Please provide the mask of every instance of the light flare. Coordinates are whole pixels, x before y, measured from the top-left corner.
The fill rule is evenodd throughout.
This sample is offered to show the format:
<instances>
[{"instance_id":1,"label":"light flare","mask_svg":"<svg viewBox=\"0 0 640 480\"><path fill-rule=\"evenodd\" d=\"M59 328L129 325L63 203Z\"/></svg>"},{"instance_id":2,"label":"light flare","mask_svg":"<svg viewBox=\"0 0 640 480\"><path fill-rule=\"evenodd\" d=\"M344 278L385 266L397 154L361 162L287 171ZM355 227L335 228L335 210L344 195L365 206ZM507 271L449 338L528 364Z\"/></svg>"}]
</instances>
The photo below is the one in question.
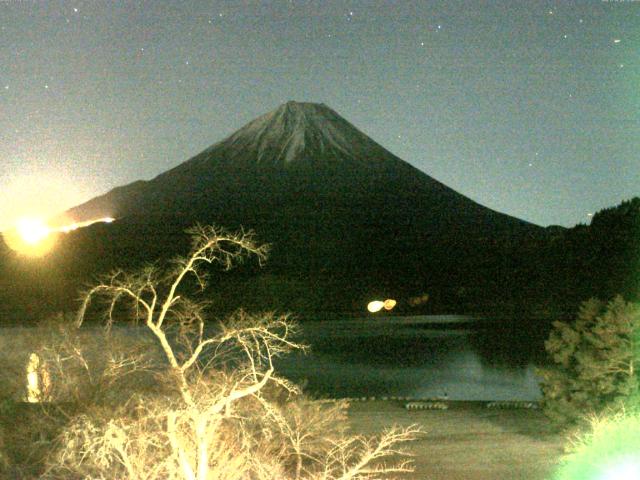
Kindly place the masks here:
<instances>
[{"instance_id":1,"label":"light flare","mask_svg":"<svg viewBox=\"0 0 640 480\"><path fill-rule=\"evenodd\" d=\"M627 459L613 465L607 469L599 480L636 480L640 478L640 458L631 459Z\"/></svg>"},{"instance_id":2,"label":"light flare","mask_svg":"<svg viewBox=\"0 0 640 480\"><path fill-rule=\"evenodd\" d=\"M51 232L51 230L43 220L39 218L30 218L28 217L19 219L16 226L17 232L27 245L35 245L47 237Z\"/></svg>"},{"instance_id":3,"label":"light flare","mask_svg":"<svg viewBox=\"0 0 640 480\"><path fill-rule=\"evenodd\" d=\"M44 255L52 249L55 243L56 235L42 218L34 217L22 217L16 221L15 226L8 230L2 232L3 238L8 247L22 255L33 257L39 257Z\"/></svg>"},{"instance_id":4,"label":"light flare","mask_svg":"<svg viewBox=\"0 0 640 480\"><path fill-rule=\"evenodd\" d=\"M96 223L112 223L115 219L112 217L104 217L102 218L89 220L81 222L76 222L66 225L59 227L55 230L66 233L82 228L89 226Z\"/></svg>"},{"instance_id":5,"label":"light flare","mask_svg":"<svg viewBox=\"0 0 640 480\"><path fill-rule=\"evenodd\" d=\"M98 223L112 223L115 219L112 217L105 217L79 222L75 222L60 226L54 227L47 224L42 218L34 217L24 217L17 220L15 227L7 231L2 232L5 241L11 249L23 255L40 257L47 253L52 249L59 234L64 234Z\"/></svg>"},{"instance_id":6,"label":"light flare","mask_svg":"<svg viewBox=\"0 0 640 480\"><path fill-rule=\"evenodd\" d=\"M372 313L380 312L382 309L389 311L393 309L397 305L397 301L393 299L387 299L383 301L377 300L371 301L367 306L367 310Z\"/></svg>"},{"instance_id":7,"label":"light flare","mask_svg":"<svg viewBox=\"0 0 640 480\"><path fill-rule=\"evenodd\" d=\"M392 310L396 305L397 303L398 302L394 299L386 299L383 303L383 308L388 311Z\"/></svg>"},{"instance_id":8,"label":"light flare","mask_svg":"<svg viewBox=\"0 0 640 480\"><path fill-rule=\"evenodd\" d=\"M553 480L637 480L640 476L640 415L635 404L630 400L629 410L593 418L590 431L580 435L574 441L571 453L563 459Z\"/></svg>"},{"instance_id":9,"label":"light flare","mask_svg":"<svg viewBox=\"0 0 640 480\"><path fill-rule=\"evenodd\" d=\"M375 301L371 301L367 306L367 310L372 313L375 313L381 311L384 306L384 302L382 301L377 300Z\"/></svg>"}]
</instances>

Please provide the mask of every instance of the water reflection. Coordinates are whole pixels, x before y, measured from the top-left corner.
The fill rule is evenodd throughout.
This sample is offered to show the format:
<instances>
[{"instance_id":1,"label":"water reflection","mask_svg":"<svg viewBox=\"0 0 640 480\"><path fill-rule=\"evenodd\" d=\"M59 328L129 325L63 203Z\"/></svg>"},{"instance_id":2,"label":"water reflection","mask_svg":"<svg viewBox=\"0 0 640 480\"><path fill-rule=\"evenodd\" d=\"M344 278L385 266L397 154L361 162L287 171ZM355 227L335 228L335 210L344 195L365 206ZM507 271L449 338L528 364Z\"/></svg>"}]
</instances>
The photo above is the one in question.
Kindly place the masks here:
<instances>
[{"instance_id":1,"label":"water reflection","mask_svg":"<svg viewBox=\"0 0 640 480\"><path fill-rule=\"evenodd\" d=\"M279 372L297 382L306 382L308 391L321 396L340 397L386 396L437 397L464 400L536 400L541 397L534 371L535 366L544 360L544 329L508 327L504 324L491 326L466 319L460 323L455 323L455 318L448 318L446 322L434 322L431 316L409 319L381 319L361 321L321 322L304 325L304 341L312 346L308 355L294 355L279 362Z\"/></svg>"},{"instance_id":2,"label":"water reflection","mask_svg":"<svg viewBox=\"0 0 640 480\"><path fill-rule=\"evenodd\" d=\"M480 323L474 333L469 338L473 347L477 351L482 363L487 366L524 367L530 363L540 365L548 361L544 348L544 342L548 336L551 329L551 323L546 321L531 320L530 322L492 322Z\"/></svg>"}]
</instances>

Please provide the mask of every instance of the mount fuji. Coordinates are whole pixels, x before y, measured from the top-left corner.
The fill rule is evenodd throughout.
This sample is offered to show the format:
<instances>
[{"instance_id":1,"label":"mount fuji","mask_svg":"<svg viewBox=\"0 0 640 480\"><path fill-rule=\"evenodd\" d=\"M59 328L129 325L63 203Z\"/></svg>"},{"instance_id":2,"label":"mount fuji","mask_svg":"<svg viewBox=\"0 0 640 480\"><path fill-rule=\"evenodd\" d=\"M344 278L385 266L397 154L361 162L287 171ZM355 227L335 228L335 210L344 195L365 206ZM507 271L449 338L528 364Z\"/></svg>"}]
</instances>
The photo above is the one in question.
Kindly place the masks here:
<instances>
[{"instance_id":1,"label":"mount fuji","mask_svg":"<svg viewBox=\"0 0 640 480\"><path fill-rule=\"evenodd\" d=\"M289 102L260 117L190 159L148 181L138 181L118 188L69 210L66 215L78 222L107 216L117 218L112 225L87 229L75 238L91 236L90 241L76 241L80 254L94 259L90 265L107 267L174 255L187 244L180 233L195 222L216 224L232 229L240 227L254 229L260 239L273 245L267 269L257 273L242 284L262 299L266 295L284 308L352 310L374 295L404 297L427 293L434 312L506 299L520 282L530 282L534 265L527 255L546 234L546 229L480 205L395 156L324 104ZM101 236L90 234L98 228Z\"/></svg>"},{"instance_id":2,"label":"mount fuji","mask_svg":"<svg viewBox=\"0 0 640 480\"><path fill-rule=\"evenodd\" d=\"M485 208L447 187L389 152L324 104L289 102L252 121L233 134L187 161L149 181L140 181L120 187L68 211L78 221L107 216L120 218L132 215L184 215L188 217L199 217L203 211L227 215L228 209L263 210L270 216L292 204L323 210L351 204L359 207L361 202L378 206L377 217L387 220L391 213L398 214L414 223L433 225L437 219L457 228L469 222L479 226L486 224L494 228L537 228L530 224Z\"/></svg>"}]
</instances>

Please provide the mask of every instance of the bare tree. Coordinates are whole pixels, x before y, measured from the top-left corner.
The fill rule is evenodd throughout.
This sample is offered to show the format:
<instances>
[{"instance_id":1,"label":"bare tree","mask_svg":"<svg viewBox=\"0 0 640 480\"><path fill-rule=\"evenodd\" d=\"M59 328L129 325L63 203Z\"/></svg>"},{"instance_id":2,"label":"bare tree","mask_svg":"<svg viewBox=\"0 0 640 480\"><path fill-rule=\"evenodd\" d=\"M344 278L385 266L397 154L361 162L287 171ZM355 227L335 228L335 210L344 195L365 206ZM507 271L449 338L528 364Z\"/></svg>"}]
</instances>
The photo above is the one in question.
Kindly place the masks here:
<instances>
[{"instance_id":1,"label":"bare tree","mask_svg":"<svg viewBox=\"0 0 640 480\"><path fill-rule=\"evenodd\" d=\"M196 226L190 232L193 238L192 249L187 257L176 260L170 269L163 271L156 266L146 267L134 274L116 271L86 293L77 318L78 326L82 325L92 301L100 297L106 300L106 326L111 327L121 303L129 306L134 320L142 322L158 342L168 367L163 378L166 387L163 395L135 395L120 404L108 415L82 415L75 419L60 438L61 447L52 458L48 473L50 477L207 480L212 479L352 479L381 478L387 474L411 471L409 464L403 461L386 465L379 462L381 458L403 453L396 449L397 443L413 438L419 431L415 427L388 430L376 441L346 434L343 427L346 404L329 407L301 399L298 387L276 375L273 360L279 356L304 347L295 340L297 326L288 316L269 313L258 316L239 311L217 325L214 331L205 332L206 303L190 300L183 291L185 278L193 278L202 290L208 281L201 266L218 262L226 270L247 256L256 256L261 263L266 257L267 247L257 244L252 233L231 233L211 227Z\"/></svg>"}]
</instances>

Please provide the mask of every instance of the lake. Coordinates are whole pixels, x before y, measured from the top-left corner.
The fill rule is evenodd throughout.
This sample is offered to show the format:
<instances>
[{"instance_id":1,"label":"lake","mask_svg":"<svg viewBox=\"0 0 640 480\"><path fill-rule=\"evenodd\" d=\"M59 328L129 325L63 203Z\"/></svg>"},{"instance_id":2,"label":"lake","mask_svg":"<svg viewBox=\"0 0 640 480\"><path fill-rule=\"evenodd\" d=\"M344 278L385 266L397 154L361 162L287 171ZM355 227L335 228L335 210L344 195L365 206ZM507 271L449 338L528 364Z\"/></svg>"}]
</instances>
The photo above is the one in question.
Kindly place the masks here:
<instances>
[{"instance_id":1,"label":"lake","mask_svg":"<svg viewBox=\"0 0 640 480\"><path fill-rule=\"evenodd\" d=\"M277 361L276 368L280 374L296 382L305 384L305 392L321 397L368 397L399 396L417 398L447 397L452 400L515 400L534 401L542 398L534 368L545 363L544 340L548 334L548 324L533 320L516 322L455 316L422 316L418 317L376 317L368 319L359 319L304 322L302 340L312 348L307 354L296 354Z\"/></svg>"},{"instance_id":2,"label":"lake","mask_svg":"<svg viewBox=\"0 0 640 480\"><path fill-rule=\"evenodd\" d=\"M447 397L452 400L513 400L536 401L541 395L534 369L546 361L543 343L548 334L549 324L534 320L510 321L451 316L377 317L362 319L318 320L302 322L302 341L311 347L307 354L297 353L277 360L276 369L279 374L303 385L306 392L315 396L335 398L396 396L418 398ZM27 327L3 327L0 337L0 357L18 351L22 352L26 363L28 340L33 331ZM146 332L145 328L121 324L113 331L120 331L128 337ZM89 342L96 325L81 328Z\"/></svg>"}]
</instances>

